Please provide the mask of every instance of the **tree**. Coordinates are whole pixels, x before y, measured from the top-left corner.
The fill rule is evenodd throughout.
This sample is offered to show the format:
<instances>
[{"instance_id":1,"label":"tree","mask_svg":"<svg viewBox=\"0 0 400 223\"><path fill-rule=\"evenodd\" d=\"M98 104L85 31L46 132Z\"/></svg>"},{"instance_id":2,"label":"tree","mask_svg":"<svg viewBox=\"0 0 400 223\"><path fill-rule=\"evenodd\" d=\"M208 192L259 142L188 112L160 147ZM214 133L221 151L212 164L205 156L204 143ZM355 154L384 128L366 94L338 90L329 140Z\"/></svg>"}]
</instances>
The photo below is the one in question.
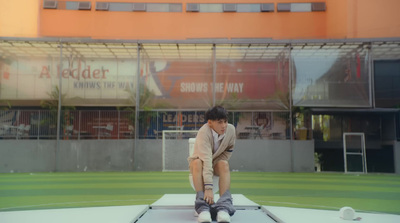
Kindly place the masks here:
<instances>
[{"instance_id":1,"label":"tree","mask_svg":"<svg viewBox=\"0 0 400 223\"><path fill-rule=\"evenodd\" d=\"M50 134L54 134L52 130L55 130L57 126L57 119L59 98L59 94L60 94L58 86L54 86L52 91L46 94L48 94L50 98L50 100L42 100L40 103L42 108L46 109L50 111L49 115L42 119L41 120L40 125L47 126L48 126L48 130L50 131ZM75 106L62 106L61 109L61 121L60 126L63 130L63 133L66 132L66 127L70 125L73 120L74 119L73 114L70 113L71 110L75 110ZM66 95L64 94L65 95L61 95L61 102L62 102Z\"/></svg>"}]
</instances>

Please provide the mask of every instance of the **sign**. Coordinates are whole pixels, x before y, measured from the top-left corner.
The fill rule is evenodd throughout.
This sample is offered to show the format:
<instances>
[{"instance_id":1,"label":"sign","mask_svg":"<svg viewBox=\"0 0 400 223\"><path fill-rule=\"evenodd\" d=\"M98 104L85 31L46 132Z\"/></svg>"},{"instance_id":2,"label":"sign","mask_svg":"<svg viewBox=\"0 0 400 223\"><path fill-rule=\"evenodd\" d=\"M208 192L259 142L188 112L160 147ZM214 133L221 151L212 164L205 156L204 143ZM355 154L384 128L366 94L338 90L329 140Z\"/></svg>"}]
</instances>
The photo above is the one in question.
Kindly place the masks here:
<instances>
[{"instance_id":1,"label":"sign","mask_svg":"<svg viewBox=\"0 0 400 223\"><path fill-rule=\"evenodd\" d=\"M150 107L157 108L161 103L171 108L190 108L195 107L199 108L208 107L212 102L213 93L214 91L218 101L234 99L245 100L263 100L275 97L277 92L288 93L288 85L289 73L280 68L280 64L273 61L249 62L245 61L235 62L216 62L216 83L213 83L213 68L211 63L199 61L153 61L142 63L140 69L140 79L145 87L154 97L148 100ZM77 105L81 104L99 106L104 106L102 99L110 99L110 103L120 106L124 103L128 106L134 105L134 99L136 84L137 63L130 60L106 59L87 60L75 59L64 60L61 67L58 60L50 59L30 58L26 59L19 59L1 70L3 74L0 98L29 100L34 99L47 100L54 86L58 86L60 77L62 81L62 92L65 97L65 101L70 105Z\"/></svg>"}]
</instances>

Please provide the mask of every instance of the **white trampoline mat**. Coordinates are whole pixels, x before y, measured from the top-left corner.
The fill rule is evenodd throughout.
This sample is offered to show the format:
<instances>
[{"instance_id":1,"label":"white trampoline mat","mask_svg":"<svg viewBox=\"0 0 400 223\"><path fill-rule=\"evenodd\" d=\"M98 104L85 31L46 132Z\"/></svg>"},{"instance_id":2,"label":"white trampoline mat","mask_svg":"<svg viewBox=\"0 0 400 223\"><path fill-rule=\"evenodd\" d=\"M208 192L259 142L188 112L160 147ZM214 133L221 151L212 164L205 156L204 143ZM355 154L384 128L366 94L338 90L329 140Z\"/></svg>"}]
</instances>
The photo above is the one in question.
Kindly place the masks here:
<instances>
[{"instance_id":1,"label":"white trampoline mat","mask_svg":"<svg viewBox=\"0 0 400 223\"><path fill-rule=\"evenodd\" d=\"M166 194L157 201L150 205L152 209L173 209L177 208L182 209L188 208L189 209L194 209L194 205L196 194ZM248 210L252 210L259 209L260 205L250 200L242 194L232 194L233 202L234 207L239 210L245 209ZM214 200L217 201L220 195L215 195Z\"/></svg>"},{"instance_id":2,"label":"white trampoline mat","mask_svg":"<svg viewBox=\"0 0 400 223\"><path fill-rule=\"evenodd\" d=\"M136 223L154 223L158 222L167 223L189 223L193 222L193 223L197 222L197 217L194 216L194 209L167 209L169 210L161 209L149 209ZM266 213L261 210L237 210L231 218L231 222L238 223L277 223L273 219L269 217Z\"/></svg>"}]
</instances>

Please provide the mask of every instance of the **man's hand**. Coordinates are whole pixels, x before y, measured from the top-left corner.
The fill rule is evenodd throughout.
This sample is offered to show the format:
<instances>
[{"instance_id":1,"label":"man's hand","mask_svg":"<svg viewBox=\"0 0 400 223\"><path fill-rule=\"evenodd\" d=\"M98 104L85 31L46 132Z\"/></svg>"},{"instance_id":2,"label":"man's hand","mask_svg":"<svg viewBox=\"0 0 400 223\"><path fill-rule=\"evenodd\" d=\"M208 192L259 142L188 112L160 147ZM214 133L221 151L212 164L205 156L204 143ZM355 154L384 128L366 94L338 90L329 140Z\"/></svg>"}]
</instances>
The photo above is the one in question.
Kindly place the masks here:
<instances>
[{"instance_id":1,"label":"man's hand","mask_svg":"<svg viewBox=\"0 0 400 223\"><path fill-rule=\"evenodd\" d=\"M206 191L205 189L204 195L204 199L206 202L207 203L210 205L214 204L214 197L213 190L211 189L207 189Z\"/></svg>"}]
</instances>

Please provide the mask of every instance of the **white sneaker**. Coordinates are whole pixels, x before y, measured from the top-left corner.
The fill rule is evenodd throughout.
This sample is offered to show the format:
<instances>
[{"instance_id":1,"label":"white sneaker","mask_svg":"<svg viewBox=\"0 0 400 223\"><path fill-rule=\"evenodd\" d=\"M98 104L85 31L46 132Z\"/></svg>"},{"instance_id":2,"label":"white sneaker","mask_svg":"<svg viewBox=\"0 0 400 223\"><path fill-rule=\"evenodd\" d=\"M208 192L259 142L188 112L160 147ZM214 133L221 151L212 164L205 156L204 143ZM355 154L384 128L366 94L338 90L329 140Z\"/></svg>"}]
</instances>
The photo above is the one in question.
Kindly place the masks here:
<instances>
[{"instance_id":1,"label":"white sneaker","mask_svg":"<svg viewBox=\"0 0 400 223\"><path fill-rule=\"evenodd\" d=\"M217 222L221 222L228 223L230 222L230 216L227 212L223 211L219 211L217 214Z\"/></svg>"},{"instance_id":2,"label":"white sneaker","mask_svg":"<svg viewBox=\"0 0 400 223\"><path fill-rule=\"evenodd\" d=\"M201 223L210 223L212 221L210 212L208 211L205 211L201 212L198 216L198 222Z\"/></svg>"}]
</instances>

